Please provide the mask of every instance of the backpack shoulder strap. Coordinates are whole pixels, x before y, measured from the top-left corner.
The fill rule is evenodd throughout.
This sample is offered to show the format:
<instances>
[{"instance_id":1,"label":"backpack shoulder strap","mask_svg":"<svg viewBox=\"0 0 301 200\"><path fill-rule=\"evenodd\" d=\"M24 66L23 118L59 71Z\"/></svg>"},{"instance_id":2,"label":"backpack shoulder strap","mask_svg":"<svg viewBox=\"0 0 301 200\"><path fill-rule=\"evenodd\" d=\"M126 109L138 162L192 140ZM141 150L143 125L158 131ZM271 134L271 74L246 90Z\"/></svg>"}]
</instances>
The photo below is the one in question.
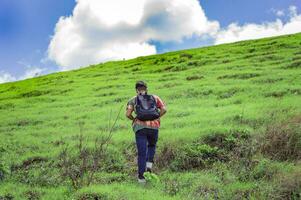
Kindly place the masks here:
<instances>
[{"instance_id":1,"label":"backpack shoulder strap","mask_svg":"<svg viewBox=\"0 0 301 200\"><path fill-rule=\"evenodd\" d=\"M154 103L154 105L157 109L157 97L156 99L155 95L149 95L153 101Z\"/></svg>"},{"instance_id":2,"label":"backpack shoulder strap","mask_svg":"<svg viewBox=\"0 0 301 200\"><path fill-rule=\"evenodd\" d=\"M135 104L136 107L139 97L138 99L138 95L137 94L134 100Z\"/></svg>"},{"instance_id":3,"label":"backpack shoulder strap","mask_svg":"<svg viewBox=\"0 0 301 200\"><path fill-rule=\"evenodd\" d=\"M156 99L155 95L150 95L153 100L157 103L157 99Z\"/></svg>"}]
</instances>

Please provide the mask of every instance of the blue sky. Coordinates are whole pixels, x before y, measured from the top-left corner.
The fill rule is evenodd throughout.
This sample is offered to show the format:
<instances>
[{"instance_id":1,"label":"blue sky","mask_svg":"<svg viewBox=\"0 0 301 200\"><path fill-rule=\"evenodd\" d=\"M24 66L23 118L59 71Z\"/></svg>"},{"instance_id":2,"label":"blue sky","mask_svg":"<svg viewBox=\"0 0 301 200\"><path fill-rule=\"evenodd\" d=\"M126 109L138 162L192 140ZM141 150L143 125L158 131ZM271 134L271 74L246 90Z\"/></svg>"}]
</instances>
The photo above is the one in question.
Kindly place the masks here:
<instances>
[{"instance_id":1,"label":"blue sky","mask_svg":"<svg viewBox=\"0 0 301 200\"><path fill-rule=\"evenodd\" d=\"M51 36L55 34L55 27L58 21L61 16L70 16L76 4L74 0L12 0L0 0L0 81L2 76L9 74L11 78L20 79L29 77L32 75L24 76L28 70L36 68L42 69L37 73L45 74L61 70L60 61L46 59L48 58L47 50L51 40ZM228 25L232 23L237 23L240 27L249 24L260 24L274 22L277 18L281 18L282 22L285 23L290 20L289 15L289 11L290 6L295 6L299 14L301 7L301 0L201 0L200 4L203 9L206 16L209 21L217 21L221 29L227 29ZM211 37L202 37L194 35L191 37L183 37L181 42L156 39L147 41L151 46L155 47L156 53L160 53L175 50L215 44ZM6 78L7 82L11 79Z\"/></svg>"},{"instance_id":2,"label":"blue sky","mask_svg":"<svg viewBox=\"0 0 301 200\"><path fill-rule=\"evenodd\" d=\"M33 66L41 66L40 60L45 56L50 39L50 37L53 33L55 25L60 17L61 16L70 15L75 5L74 0L64 0L64 2L57 0L0 0L0 71L2 70L10 73L16 76L21 76L28 65ZM47 64L47 67L51 69L56 69L55 65Z\"/></svg>"}]
</instances>

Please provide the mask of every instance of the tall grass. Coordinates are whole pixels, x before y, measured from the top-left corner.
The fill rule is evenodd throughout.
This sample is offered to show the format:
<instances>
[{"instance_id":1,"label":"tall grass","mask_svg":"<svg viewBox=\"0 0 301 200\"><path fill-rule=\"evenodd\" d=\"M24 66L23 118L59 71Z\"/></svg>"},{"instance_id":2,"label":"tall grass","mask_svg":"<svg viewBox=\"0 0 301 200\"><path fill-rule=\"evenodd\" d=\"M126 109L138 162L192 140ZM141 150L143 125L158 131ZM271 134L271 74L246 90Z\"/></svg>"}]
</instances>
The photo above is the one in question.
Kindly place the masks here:
<instances>
[{"instance_id":1,"label":"tall grass","mask_svg":"<svg viewBox=\"0 0 301 200\"><path fill-rule=\"evenodd\" d=\"M301 93L300 64L301 34L293 35L180 51L122 61L109 62L67 72L62 72L11 83L0 84L0 198L31 199L68 199L72 198L85 199L101 198L106 199L207 199L218 197L224 199L257 199L280 198L296 199L300 197L300 182L293 179L294 174L298 176L300 168L300 149L296 141L298 128L284 128L281 122L290 123L301 114L300 97ZM112 115L117 113L120 106L124 112L127 101L135 95L134 85L137 80L145 80L149 86L149 93L159 95L166 104L169 113L162 118L156 159L157 163L156 169L161 179L160 187L152 186L141 188L134 183L136 170L134 135L131 128L131 123L121 114L112 131L116 133L111 139L111 154L121 168L106 171L98 170L92 187L86 187L76 192L70 189L70 184L60 182L59 172L56 159L64 145L76 146L78 139L77 121L85 122L85 135L88 147L94 145L94 138L107 128L108 110L112 110ZM251 140L242 140L237 135L247 132ZM282 145L281 152L278 148L278 143ZM283 137L283 132L291 135ZM182 173L174 173L180 169Z\"/></svg>"}]
</instances>

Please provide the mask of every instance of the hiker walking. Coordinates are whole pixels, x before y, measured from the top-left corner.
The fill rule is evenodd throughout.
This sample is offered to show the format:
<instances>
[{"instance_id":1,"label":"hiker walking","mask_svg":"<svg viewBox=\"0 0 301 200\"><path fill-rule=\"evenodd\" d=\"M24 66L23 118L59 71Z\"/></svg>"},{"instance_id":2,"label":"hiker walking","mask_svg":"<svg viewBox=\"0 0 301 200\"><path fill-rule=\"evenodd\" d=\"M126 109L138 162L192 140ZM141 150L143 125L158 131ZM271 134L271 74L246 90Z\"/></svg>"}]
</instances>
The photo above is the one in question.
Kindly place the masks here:
<instances>
[{"instance_id":1,"label":"hiker walking","mask_svg":"<svg viewBox=\"0 0 301 200\"><path fill-rule=\"evenodd\" d=\"M137 96L133 97L127 104L126 116L132 121L132 125L135 136L138 155L138 183L146 183L145 179L144 175L143 175L145 171L151 172L156 148L156 144L158 139L158 130L160 126L160 119L167 111L163 101L157 96L148 94L147 85L144 81L138 81L135 86ZM135 118L132 114L134 110L136 115Z\"/></svg>"}]
</instances>

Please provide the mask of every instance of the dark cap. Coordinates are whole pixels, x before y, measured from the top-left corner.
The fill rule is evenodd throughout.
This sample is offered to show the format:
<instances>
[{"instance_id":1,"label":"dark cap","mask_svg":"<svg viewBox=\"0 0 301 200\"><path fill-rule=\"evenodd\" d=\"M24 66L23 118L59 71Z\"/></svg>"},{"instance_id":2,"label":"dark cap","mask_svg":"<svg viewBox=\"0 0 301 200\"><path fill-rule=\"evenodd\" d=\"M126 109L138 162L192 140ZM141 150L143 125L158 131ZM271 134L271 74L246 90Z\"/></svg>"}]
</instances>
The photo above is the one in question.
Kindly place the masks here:
<instances>
[{"instance_id":1,"label":"dark cap","mask_svg":"<svg viewBox=\"0 0 301 200\"><path fill-rule=\"evenodd\" d=\"M137 81L135 86L136 90L138 87L143 87L147 88L147 84L143 81Z\"/></svg>"}]
</instances>

